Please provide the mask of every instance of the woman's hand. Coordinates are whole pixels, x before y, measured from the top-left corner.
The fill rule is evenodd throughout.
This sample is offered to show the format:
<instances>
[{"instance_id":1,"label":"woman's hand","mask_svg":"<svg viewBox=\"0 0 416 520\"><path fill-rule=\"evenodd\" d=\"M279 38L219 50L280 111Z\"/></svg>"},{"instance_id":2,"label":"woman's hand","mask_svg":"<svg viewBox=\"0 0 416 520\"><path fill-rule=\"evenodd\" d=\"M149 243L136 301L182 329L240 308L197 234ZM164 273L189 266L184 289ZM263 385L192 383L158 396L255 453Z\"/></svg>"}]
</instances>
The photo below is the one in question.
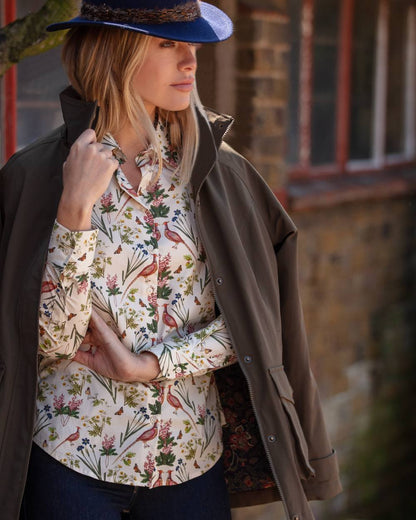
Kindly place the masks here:
<instances>
[{"instance_id":1,"label":"woman's hand","mask_svg":"<svg viewBox=\"0 0 416 520\"><path fill-rule=\"evenodd\" d=\"M87 230L91 228L91 216L93 205L106 190L113 174L118 166L118 161L113 157L111 149L97 142L96 134L91 128L83 132L73 144L67 159L63 166L63 181L64 187L58 208L57 219L60 224L71 230Z\"/></svg>"},{"instance_id":2,"label":"woman's hand","mask_svg":"<svg viewBox=\"0 0 416 520\"><path fill-rule=\"evenodd\" d=\"M86 351L81 349L75 354L74 360L84 365L102 375L118 381L129 382L147 382L156 378L160 372L160 368L158 360L156 356L149 352L144 352L140 354L134 354L128 348L124 346L115 333L93 309L89 325L89 328L82 345L91 345L90 349Z\"/></svg>"}]
</instances>

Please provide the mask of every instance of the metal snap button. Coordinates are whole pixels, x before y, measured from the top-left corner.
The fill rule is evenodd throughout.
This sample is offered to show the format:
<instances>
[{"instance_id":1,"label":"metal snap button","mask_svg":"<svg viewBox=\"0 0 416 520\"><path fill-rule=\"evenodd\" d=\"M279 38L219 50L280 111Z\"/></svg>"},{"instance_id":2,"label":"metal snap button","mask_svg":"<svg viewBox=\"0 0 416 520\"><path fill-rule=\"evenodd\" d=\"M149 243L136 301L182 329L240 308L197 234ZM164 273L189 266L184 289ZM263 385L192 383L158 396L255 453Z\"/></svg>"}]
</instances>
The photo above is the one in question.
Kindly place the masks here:
<instances>
[{"instance_id":1,"label":"metal snap button","mask_svg":"<svg viewBox=\"0 0 416 520\"><path fill-rule=\"evenodd\" d=\"M222 277L218 277L216 280L216 284L220 286L223 285L224 281Z\"/></svg>"},{"instance_id":2,"label":"metal snap button","mask_svg":"<svg viewBox=\"0 0 416 520\"><path fill-rule=\"evenodd\" d=\"M276 441L277 439L275 435L274 434L270 434L268 437L268 441L271 443L277 442Z\"/></svg>"},{"instance_id":3,"label":"metal snap button","mask_svg":"<svg viewBox=\"0 0 416 520\"><path fill-rule=\"evenodd\" d=\"M248 355L247 354L244 358L244 362L247 364L250 364L252 361L252 356Z\"/></svg>"}]
</instances>

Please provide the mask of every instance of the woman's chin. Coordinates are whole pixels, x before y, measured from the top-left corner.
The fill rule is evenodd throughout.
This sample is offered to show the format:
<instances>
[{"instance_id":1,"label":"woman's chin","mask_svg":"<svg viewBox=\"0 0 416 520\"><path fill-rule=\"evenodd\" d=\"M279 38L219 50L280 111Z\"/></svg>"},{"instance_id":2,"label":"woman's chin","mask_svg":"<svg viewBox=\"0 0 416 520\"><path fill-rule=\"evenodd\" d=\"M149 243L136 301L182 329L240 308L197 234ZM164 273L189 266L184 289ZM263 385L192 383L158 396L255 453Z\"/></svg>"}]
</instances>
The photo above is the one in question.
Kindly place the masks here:
<instances>
[{"instance_id":1,"label":"woman's chin","mask_svg":"<svg viewBox=\"0 0 416 520\"><path fill-rule=\"evenodd\" d=\"M167 111L174 112L186 110L190 105L190 98L188 95L187 99L178 100L173 101L173 100L168 103L161 105L158 107Z\"/></svg>"}]
</instances>

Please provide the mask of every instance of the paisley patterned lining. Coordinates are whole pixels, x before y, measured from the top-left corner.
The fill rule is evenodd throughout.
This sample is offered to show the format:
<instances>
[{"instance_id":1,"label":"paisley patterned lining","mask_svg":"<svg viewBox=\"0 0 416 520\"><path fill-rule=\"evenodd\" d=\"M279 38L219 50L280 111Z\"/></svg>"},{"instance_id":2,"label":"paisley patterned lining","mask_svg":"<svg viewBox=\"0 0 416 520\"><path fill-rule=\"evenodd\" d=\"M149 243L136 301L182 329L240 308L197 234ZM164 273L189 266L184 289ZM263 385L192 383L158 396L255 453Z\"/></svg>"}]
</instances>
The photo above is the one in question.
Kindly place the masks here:
<instances>
[{"instance_id":1,"label":"paisley patterned lining","mask_svg":"<svg viewBox=\"0 0 416 520\"><path fill-rule=\"evenodd\" d=\"M245 378L238 364L220 370L215 373L216 381L227 425L223 429L224 458L225 470L228 488L231 494L276 487L267 457L261 438L252 406L248 406L251 400Z\"/></svg>"}]
</instances>

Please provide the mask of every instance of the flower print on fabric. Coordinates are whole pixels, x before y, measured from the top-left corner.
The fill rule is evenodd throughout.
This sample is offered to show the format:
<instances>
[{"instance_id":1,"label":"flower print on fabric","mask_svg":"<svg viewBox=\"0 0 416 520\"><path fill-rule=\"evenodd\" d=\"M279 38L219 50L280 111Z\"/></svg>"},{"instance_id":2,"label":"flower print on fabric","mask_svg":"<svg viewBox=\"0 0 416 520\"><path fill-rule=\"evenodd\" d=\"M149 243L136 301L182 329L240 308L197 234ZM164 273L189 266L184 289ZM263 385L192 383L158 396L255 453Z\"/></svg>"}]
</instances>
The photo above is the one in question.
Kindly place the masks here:
<instances>
[{"instance_id":1,"label":"flower print on fabric","mask_svg":"<svg viewBox=\"0 0 416 520\"><path fill-rule=\"evenodd\" d=\"M40 328L40 337L39 346L40 354L47 353L50 358L52 354L58 359L68 358L74 356L86 333L91 313L91 294L89 289L91 277L90 270L94 258L97 235L97 231L72 232L55 222L49 246L48 260L46 264L41 289ZM66 296L71 293L76 296L73 301Z\"/></svg>"},{"instance_id":2,"label":"flower print on fabric","mask_svg":"<svg viewBox=\"0 0 416 520\"><path fill-rule=\"evenodd\" d=\"M196 228L193 197L189 187L180 183L176 174L178 159L166 136L164 127L159 124L158 135L163 153L163 168L160 176L156 153L150 150L137 157L143 178L137 190L133 189L120 167L93 209L93 231L73 232L56 223L52 233L42 286L40 309L40 371L35 442L57 459L74 470L101 480L150 487L179 484L200 475L212 467L221 455L223 416L212 371L235 362L235 356L222 316L216 317L213 288L204 253ZM155 380L146 384L118 382L104 377L72 360L87 330L92 306L96 309L127 347L137 354L147 349L159 357L161 372ZM103 142L113 147L118 145L108 134Z\"/></svg>"}]
</instances>

